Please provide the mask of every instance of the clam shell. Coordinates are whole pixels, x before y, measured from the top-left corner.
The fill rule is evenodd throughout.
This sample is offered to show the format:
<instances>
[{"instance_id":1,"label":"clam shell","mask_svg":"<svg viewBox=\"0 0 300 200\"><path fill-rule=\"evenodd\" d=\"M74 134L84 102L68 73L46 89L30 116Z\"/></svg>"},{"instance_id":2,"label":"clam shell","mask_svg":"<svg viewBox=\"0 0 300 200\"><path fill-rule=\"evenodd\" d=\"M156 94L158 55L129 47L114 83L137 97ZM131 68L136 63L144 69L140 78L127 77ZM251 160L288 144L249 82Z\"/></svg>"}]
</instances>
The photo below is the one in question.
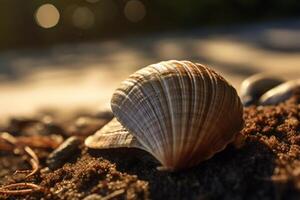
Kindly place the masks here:
<instances>
[{"instance_id":1,"label":"clam shell","mask_svg":"<svg viewBox=\"0 0 300 200\"><path fill-rule=\"evenodd\" d=\"M240 91L242 103L246 106L259 103L258 102L260 97L266 92L276 86L284 82L284 80L278 77L265 74L256 74L254 75L249 77L242 82Z\"/></svg>"},{"instance_id":2,"label":"clam shell","mask_svg":"<svg viewBox=\"0 0 300 200\"><path fill-rule=\"evenodd\" d=\"M288 99L292 96L294 92L300 91L300 79L296 79L296 80L289 81L279 85L268 91L264 94L261 97L259 101L260 104L263 105L272 105L280 103Z\"/></svg>"},{"instance_id":3,"label":"clam shell","mask_svg":"<svg viewBox=\"0 0 300 200\"><path fill-rule=\"evenodd\" d=\"M120 145L118 141L122 134L126 134L125 138L129 138L122 146L129 146L133 143L134 147L141 148L152 154L156 159L160 161L164 169L172 171L197 165L198 163L211 157L216 153L225 148L228 143L232 142L236 134L243 127L243 107L235 89L223 78L211 69L200 64L196 64L188 61L178 61L172 60L151 65L136 72L127 79L121 85L114 93L111 102L111 108L116 118L124 128L122 133L115 130L113 134L116 134L116 140L110 140L109 144L103 141L101 145L90 145L89 137L86 142L87 147L102 148L108 148L112 146L116 147ZM110 123L96 134L99 139L102 135L107 140L106 135L106 129L112 133L112 129L108 128L115 121ZM132 142L136 137L137 141ZM101 143L101 139L97 140Z\"/></svg>"},{"instance_id":4,"label":"clam shell","mask_svg":"<svg viewBox=\"0 0 300 200\"><path fill-rule=\"evenodd\" d=\"M99 130L93 135L88 137L85 141L85 145L89 147L90 148L100 149L115 148L120 148L125 147L138 148L143 149L143 147L132 134L127 131L126 128L119 123L116 118L113 118L113 119Z\"/></svg>"}]
</instances>

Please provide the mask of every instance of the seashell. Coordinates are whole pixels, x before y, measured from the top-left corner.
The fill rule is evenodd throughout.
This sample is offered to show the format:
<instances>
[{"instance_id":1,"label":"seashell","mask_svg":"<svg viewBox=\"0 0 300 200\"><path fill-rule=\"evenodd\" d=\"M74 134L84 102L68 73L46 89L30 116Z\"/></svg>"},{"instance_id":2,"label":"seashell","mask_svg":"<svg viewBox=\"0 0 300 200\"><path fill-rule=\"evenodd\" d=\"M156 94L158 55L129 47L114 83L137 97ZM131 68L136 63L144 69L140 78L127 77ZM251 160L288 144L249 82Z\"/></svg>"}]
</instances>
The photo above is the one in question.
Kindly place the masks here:
<instances>
[{"instance_id":1,"label":"seashell","mask_svg":"<svg viewBox=\"0 0 300 200\"><path fill-rule=\"evenodd\" d=\"M252 76L251 76L243 81L241 85L241 89L240 91L242 103L245 105L243 106L248 106L253 104L257 104L258 101L261 96L262 95L269 90L278 85L284 82L281 78L264 74L256 74Z\"/></svg>"},{"instance_id":2,"label":"seashell","mask_svg":"<svg viewBox=\"0 0 300 200\"><path fill-rule=\"evenodd\" d=\"M96 133L85 140L85 145L91 148L103 149L107 148L130 147L139 148L149 152L163 165L163 169L173 171L194 166L201 162L210 158L216 153L224 149L229 143L233 141L236 135L243 126L243 107L235 89L222 77L211 69L203 65L186 61L178 61L172 60L150 65L134 73L126 80L121 85L114 93L111 102L111 107L115 118Z\"/></svg>"},{"instance_id":3,"label":"seashell","mask_svg":"<svg viewBox=\"0 0 300 200\"><path fill-rule=\"evenodd\" d=\"M268 91L264 94L261 97L259 101L260 104L263 105L268 105L277 104L284 101L288 99L295 93L299 91L300 91L300 79L295 79L297 80L292 80L279 85Z\"/></svg>"},{"instance_id":4,"label":"seashell","mask_svg":"<svg viewBox=\"0 0 300 200\"><path fill-rule=\"evenodd\" d=\"M139 148L145 150L144 148L132 134L127 131L127 129L118 122L116 118L113 118L112 120L99 130L93 135L88 137L85 141L86 146L90 148L100 149L115 148L130 147L135 148Z\"/></svg>"}]
</instances>

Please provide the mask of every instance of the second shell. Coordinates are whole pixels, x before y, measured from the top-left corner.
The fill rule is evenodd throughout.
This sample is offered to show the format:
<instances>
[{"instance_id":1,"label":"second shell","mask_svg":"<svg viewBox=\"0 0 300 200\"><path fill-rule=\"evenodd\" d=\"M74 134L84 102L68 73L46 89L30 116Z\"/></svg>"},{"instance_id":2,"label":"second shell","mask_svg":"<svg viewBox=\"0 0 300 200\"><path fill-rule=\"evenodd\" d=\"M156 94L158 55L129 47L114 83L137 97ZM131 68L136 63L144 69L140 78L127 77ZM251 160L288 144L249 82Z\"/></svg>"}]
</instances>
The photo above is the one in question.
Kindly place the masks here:
<instances>
[{"instance_id":1,"label":"second shell","mask_svg":"<svg viewBox=\"0 0 300 200\"><path fill-rule=\"evenodd\" d=\"M197 165L198 163L211 157L216 153L224 149L226 145L233 141L235 136L243 126L243 107L235 89L223 78L211 69L203 65L186 61L178 61L172 60L151 65L136 72L123 82L113 95L111 102L111 107L116 119L114 119L94 135L87 138L85 143L88 147L100 149L122 147L133 147L140 148L149 152L158 160L159 160L165 169L172 171Z\"/></svg>"}]
</instances>

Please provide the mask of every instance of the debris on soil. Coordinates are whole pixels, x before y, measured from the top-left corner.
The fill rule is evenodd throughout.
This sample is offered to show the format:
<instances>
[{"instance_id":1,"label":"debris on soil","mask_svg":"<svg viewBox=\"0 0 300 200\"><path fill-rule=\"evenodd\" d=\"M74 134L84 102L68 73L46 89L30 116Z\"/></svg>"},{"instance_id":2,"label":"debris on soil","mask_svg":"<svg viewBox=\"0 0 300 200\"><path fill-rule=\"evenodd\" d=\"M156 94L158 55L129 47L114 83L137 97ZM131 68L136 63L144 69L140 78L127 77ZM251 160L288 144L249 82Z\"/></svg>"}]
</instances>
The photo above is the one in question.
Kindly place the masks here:
<instances>
[{"instance_id":1,"label":"debris on soil","mask_svg":"<svg viewBox=\"0 0 300 200\"><path fill-rule=\"evenodd\" d=\"M249 143L258 141L270 150L274 157L274 168L273 173L270 179L275 182L283 184L289 184L299 191L300 189L300 96L295 96L287 101L276 106L254 107L245 110L245 117L246 123L242 133L249 141Z\"/></svg>"},{"instance_id":2,"label":"debris on soil","mask_svg":"<svg viewBox=\"0 0 300 200\"><path fill-rule=\"evenodd\" d=\"M56 169L64 164L67 159L69 158L79 150L79 146L81 142L79 138L75 136L72 136L67 139L57 148L51 153L50 154L47 159L46 162L49 168L53 170Z\"/></svg>"},{"instance_id":3,"label":"debris on soil","mask_svg":"<svg viewBox=\"0 0 300 200\"><path fill-rule=\"evenodd\" d=\"M106 160L99 158L94 158L84 153L82 156L77 162L73 164L68 163L61 168L52 172L42 175L42 179L41 186L44 188L51 188L46 197L50 199L81 199L86 196L92 194L98 194L104 199L108 199L116 197L123 199L147 199L148 195L148 183L144 181L138 180L137 176L131 175L124 173L118 172L115 165Z\"/></svg>"},{"instance_id":4,"label":"debris on soil","mask_svg":"<svg viewBox=\"0 0 300 200\"><path fill-rule=\"evenodd\" d=\"M78 145L78 152L66 157L64 166L48 170L46 161L50 154L57 146L49 146L45 148L38 146L31 147L39 159L40 170L32 176L28 177L13 173L17 170L31 169L26 156L14 154L12 149L3 147L0 152L0 199L4 198L17 199L83 199L87 200L94 199L210 199L300 199L300 96L295 95L287 101L275 106L251 106L244 109L245 128L240 132L245 141L238 150L230 145L223 151L206 161L193 168L181 172L171 173L157 170L158 162L148 153L135 149L89 150L81 144ZM58 135L66 140L70 136L76 135L82 140L96 128L100 127L110 120L111 115L101 114L90 116L83 114L61 122L52 116L48 116L49 121L42 117L13 120L5 127L0 127L0 131L12 133L16 139L27 136L49 136ZM39 188L26 194L6 194L1 191L21 183L23 184L10 189L22 191L36 186ZM0 149L4 145L10 145L0 141ZM52 126L46 125L46 121L51 122ZM85 120L89 120L88 124Z\"/></svg>"},{"instance_id":5,"label":"debris on soil","mask_svg":"<svg viewBox=\"0 0 300 200\"><path fill-rule=\"evenodd\" d=\"M17 146L22 147L28 146L34 148L51 148L53 149L60 145L63 141L63 137L59 135L33 135L31 136L20 136L16 138L15 137L16 141L15 141ZM1 137L0 138L0 150L8 151L13 149L13 146L9 144ZM3 132L1 133L5 133L7 132Z\"/></svg>"},{"instance_id":6,"label":"debris on soil","mask_svg":"<svg viewBox=\"0 0 300 200\"><path fill-rule=\"evenodd\" d=\"M0 188L0 194L6 195L9 196L15 195L13 196L25 195L30 194L41 189L38 185L31 183L14 183L16 184L11 184L4 186Z\"/></svg>"}]
</instances>

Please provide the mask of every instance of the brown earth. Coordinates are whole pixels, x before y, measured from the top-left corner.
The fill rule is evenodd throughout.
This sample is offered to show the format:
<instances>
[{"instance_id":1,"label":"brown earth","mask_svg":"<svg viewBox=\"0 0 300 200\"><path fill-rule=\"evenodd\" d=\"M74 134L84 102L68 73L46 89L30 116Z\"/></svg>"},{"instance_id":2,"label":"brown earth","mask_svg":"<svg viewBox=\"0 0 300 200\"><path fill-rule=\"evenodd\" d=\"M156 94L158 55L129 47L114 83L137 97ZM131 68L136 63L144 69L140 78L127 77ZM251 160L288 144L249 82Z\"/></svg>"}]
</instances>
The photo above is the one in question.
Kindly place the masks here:
<instances>
[{"instance_id":1,"label":"brown earth","mask_svg":"<svg viewBox=\"0 0 300 200\"><path fill-rule=\"evenodd\" d=\"M20 182L34 183L39 186L39 190L20 195L5 194L4 190L0 188L0 198L17 199L81 199L91 194L99 194L104 199L223 199L300 199L300 96L295 96L278 106L253 106L245 109L244 115L245 121L245 126L241 133L246 143L239 149L229 146L209 160L202 163L196 167L179 172L171 173L156 170L158 163L148 154L142 151L133 149L120 149L100 151L87 149L82 145L78 148L77 152L70 156L63 166L53 171L47 170L45 160L53 148L48 146L47 148L39 147L33 148L40 160L40 171L33 176L27 178L22 174L13 174L17 169L30 169L27 156L12 150L5 142L0 140L0 185L4 186L10 184ZM33 137L31 135L51 135L56 134L66 138L71 135L78 135L82 140L104 124L110 118L105 115L97 115L77 114L67 119L48 113L46 118L44 114L30 119L14 119L0 129L9 132L17 138L21 136Z\"/></svg>"}]
</instances>

